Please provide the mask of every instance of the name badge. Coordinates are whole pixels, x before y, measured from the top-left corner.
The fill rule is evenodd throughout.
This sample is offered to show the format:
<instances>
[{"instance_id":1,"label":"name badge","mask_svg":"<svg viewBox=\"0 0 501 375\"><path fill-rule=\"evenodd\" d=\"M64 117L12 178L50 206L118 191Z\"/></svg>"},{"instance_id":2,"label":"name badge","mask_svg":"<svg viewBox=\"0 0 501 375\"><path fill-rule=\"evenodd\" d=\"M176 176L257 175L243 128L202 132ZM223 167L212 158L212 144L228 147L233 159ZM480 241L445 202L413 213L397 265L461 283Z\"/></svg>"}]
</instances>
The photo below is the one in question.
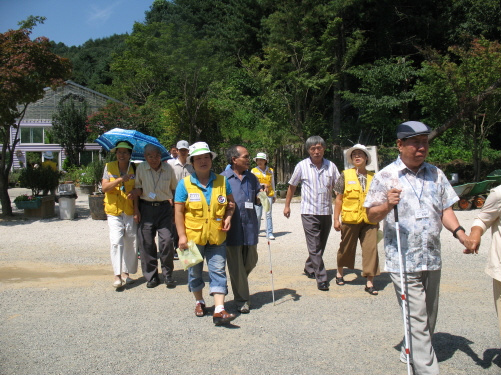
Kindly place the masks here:
<instances>
[{"instance_id":1,"label":"name badge","mask_svg":"<svg viewBox=\"0 0 501 375\"><path fill-rule=\"evenodd\" d=\"M189 200L192 202L200 202L201 200L201 198L200 193L190 193L189 196Z\"/></svg>"},{"instance_id":2,"label":"name badge","mask_svg":"<svg viewBox=\"0 0 501 375\"><path fill-rule=\"evenodd\" d=\"M348 181L348 184L355 184L358 182L354 181Z\"/></svg>"},{"instance_id":3,"label":"name badge","mask_svg":"<svg viewBox=\"0 0 501 375\"><path fill-rule=\"evenodd\" d=\"M415 216L418 220L419 219L427 218L429 215L428 211L424 209L420 209L422 210L418 210L415 212Z\"/></svg>"},{"instance_id":4,"label":"name badge","mask_svg":"<svg viewBox=\"0 0 501 375\"><path fill-rule=\"evenodd\" d=\"M245 202L245 208L248 209L253 209L254 207L253 203L251 202Z\"/></svg>"},{"instance_id":5,"label":"name badge","mask_svg":"<svg viewBox=\"0 0 501 375\"><path fill-rule=\"evenodd\" d=\"M152 192L151 191L148 195L149 198L154 199L156 198L156 194Z\"/></svg>"}]
</instances>

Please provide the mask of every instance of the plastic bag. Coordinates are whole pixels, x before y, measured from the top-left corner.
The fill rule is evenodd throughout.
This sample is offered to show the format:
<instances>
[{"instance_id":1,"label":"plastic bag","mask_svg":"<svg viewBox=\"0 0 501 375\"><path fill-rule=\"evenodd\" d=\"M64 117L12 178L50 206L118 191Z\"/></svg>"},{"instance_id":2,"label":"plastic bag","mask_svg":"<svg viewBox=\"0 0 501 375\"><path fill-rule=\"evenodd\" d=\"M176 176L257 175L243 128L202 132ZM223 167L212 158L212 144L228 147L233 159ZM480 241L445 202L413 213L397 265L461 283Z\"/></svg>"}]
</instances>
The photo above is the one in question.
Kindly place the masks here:
<instances>
[{"instance_id":1,"label":"plastic bag","mask_svg":"<svg viewBox=\"0 0 501 375\"><path fill-rule=\"evenodd\" d=\"M264 212L269 212L270 210L270 205L269 200L265 192L263 191L262 191L258 193L258 197L260 200Z\"/></svg>"},{"instance_id":2,"label":"plastic bag","mask_svg":"<svg viewBox=\"0 0 501 375\"><path fill-rule=\"evenodd\" d=\"M180 250L182 249L177 248L176 251L179 257L179 261L182 265L185 271L189 268L203 261L203 258L200 253L196 245L191 239L188 243L188 249Z\"/></svg>"}]
</instances>

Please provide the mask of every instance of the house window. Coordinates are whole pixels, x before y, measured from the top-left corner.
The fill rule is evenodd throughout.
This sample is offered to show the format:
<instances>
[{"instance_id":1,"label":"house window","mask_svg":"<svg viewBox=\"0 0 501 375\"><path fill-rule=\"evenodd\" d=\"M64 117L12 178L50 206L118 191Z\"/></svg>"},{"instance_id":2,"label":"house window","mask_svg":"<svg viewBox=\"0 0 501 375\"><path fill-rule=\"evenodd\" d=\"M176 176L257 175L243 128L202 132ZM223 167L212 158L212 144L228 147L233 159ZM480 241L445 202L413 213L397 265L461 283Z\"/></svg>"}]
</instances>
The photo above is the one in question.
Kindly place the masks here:
<instances>
[{"instance_id":1,"label":"house window","mask_svg":"<svg viewBox=\"0 0 501 375\"><path fill-rule=\"evenodd\" d=\"M21 134L21 143L25 144L30 143L34 143L43 144L44 142L44 128L40 127L22 127L20 132Z\"/></svg>"}]
</instances>

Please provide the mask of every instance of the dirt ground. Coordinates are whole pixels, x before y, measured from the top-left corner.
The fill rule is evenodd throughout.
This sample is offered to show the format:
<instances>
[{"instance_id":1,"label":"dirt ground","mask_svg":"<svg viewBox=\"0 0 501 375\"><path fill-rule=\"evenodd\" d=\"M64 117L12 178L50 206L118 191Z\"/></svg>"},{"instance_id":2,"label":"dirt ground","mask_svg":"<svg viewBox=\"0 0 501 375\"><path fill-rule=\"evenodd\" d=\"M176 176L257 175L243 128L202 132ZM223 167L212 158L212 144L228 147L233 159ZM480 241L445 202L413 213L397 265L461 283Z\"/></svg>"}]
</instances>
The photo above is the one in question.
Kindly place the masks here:
<instances>
[{"instance_id":1,"label":"dirt ground","mask_svg":"<svg viewBox=\"0 0 501 375\"><path fill-rule=\"evenodd\" d=\"M211 317L195 318L193 297L187 290L186 272L178 268L173 274L179 286L171 290L162 285L148 290L140 272L133 276L137 283L117 292L112 287L113 278L109 255L107 221L91 220L86 195L80 195L77 202L78 219L61 221L58 217L42 220L26 219L17 209L12 220L0 219L0 374L114 374L119 373L142 374L160 373L179 374L312 374L328 373L351 374L406 374L406 368L398 359L398 348L403 331L400 313L389 275L384 270L384 252L379 249L382 274L374 281L381 294L375 298L364 292L365 279L360 276L361 257L357 252L356 269L346 272L347 285L335 286L336 256L340 235L332 229L324 257L331 285L329 292L318 291L315 282L302 275L306 252L298 205L294 202L290 220L283 218L283 202L273 204L274 233L277 239L268 244L261 233L258 265L250 276L252 307L251 314L241 315L228 327L214 327ZM463 256L461 247L448 231L442 233L443 266L439 315L434 343L442 374L501 374L500 335L492 299L492 281L483 271L490 242L489 235L485 236L478 256ZM462 225L469 230L475 215L475 210L456 212ZM227 310L235 311L231 286L227 299ZM22 193L24 189L12 189L11 198ZM206 300L210 307L214 300L206 295ZM273 276L275 304L271 286Z\"/></svg>"}]
</instances>

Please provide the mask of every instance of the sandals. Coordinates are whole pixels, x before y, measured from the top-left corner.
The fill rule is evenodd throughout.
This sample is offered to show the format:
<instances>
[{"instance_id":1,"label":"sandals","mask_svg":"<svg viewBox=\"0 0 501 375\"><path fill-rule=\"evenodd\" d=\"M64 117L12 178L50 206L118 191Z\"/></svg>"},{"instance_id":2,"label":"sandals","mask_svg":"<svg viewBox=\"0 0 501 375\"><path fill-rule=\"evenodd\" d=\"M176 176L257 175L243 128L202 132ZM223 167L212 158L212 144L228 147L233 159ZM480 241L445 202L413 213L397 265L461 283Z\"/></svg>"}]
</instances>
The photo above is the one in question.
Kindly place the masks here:
<instances>
[{"instance_id":1,"label":"sandals","mask_svg":"<svg viewBox=\"0 0 501 375\"><path fill-rule=\"evenodd\" d=\"M336 284L339 285L345 285L345 281L343 277L344 276L338 277L336 275Z\"/></svg>"},{"instance_id":2,"label":"sandals","mask_svg":"<svg viewBox=\"0 0 501 375\"><path fill-rule=\"evenodd\" d=\"M366 286L365 288L365 292L369 293L371 295L378 295L378 291L374 286L368 287Z\"/></svg>"}]
</instances>

